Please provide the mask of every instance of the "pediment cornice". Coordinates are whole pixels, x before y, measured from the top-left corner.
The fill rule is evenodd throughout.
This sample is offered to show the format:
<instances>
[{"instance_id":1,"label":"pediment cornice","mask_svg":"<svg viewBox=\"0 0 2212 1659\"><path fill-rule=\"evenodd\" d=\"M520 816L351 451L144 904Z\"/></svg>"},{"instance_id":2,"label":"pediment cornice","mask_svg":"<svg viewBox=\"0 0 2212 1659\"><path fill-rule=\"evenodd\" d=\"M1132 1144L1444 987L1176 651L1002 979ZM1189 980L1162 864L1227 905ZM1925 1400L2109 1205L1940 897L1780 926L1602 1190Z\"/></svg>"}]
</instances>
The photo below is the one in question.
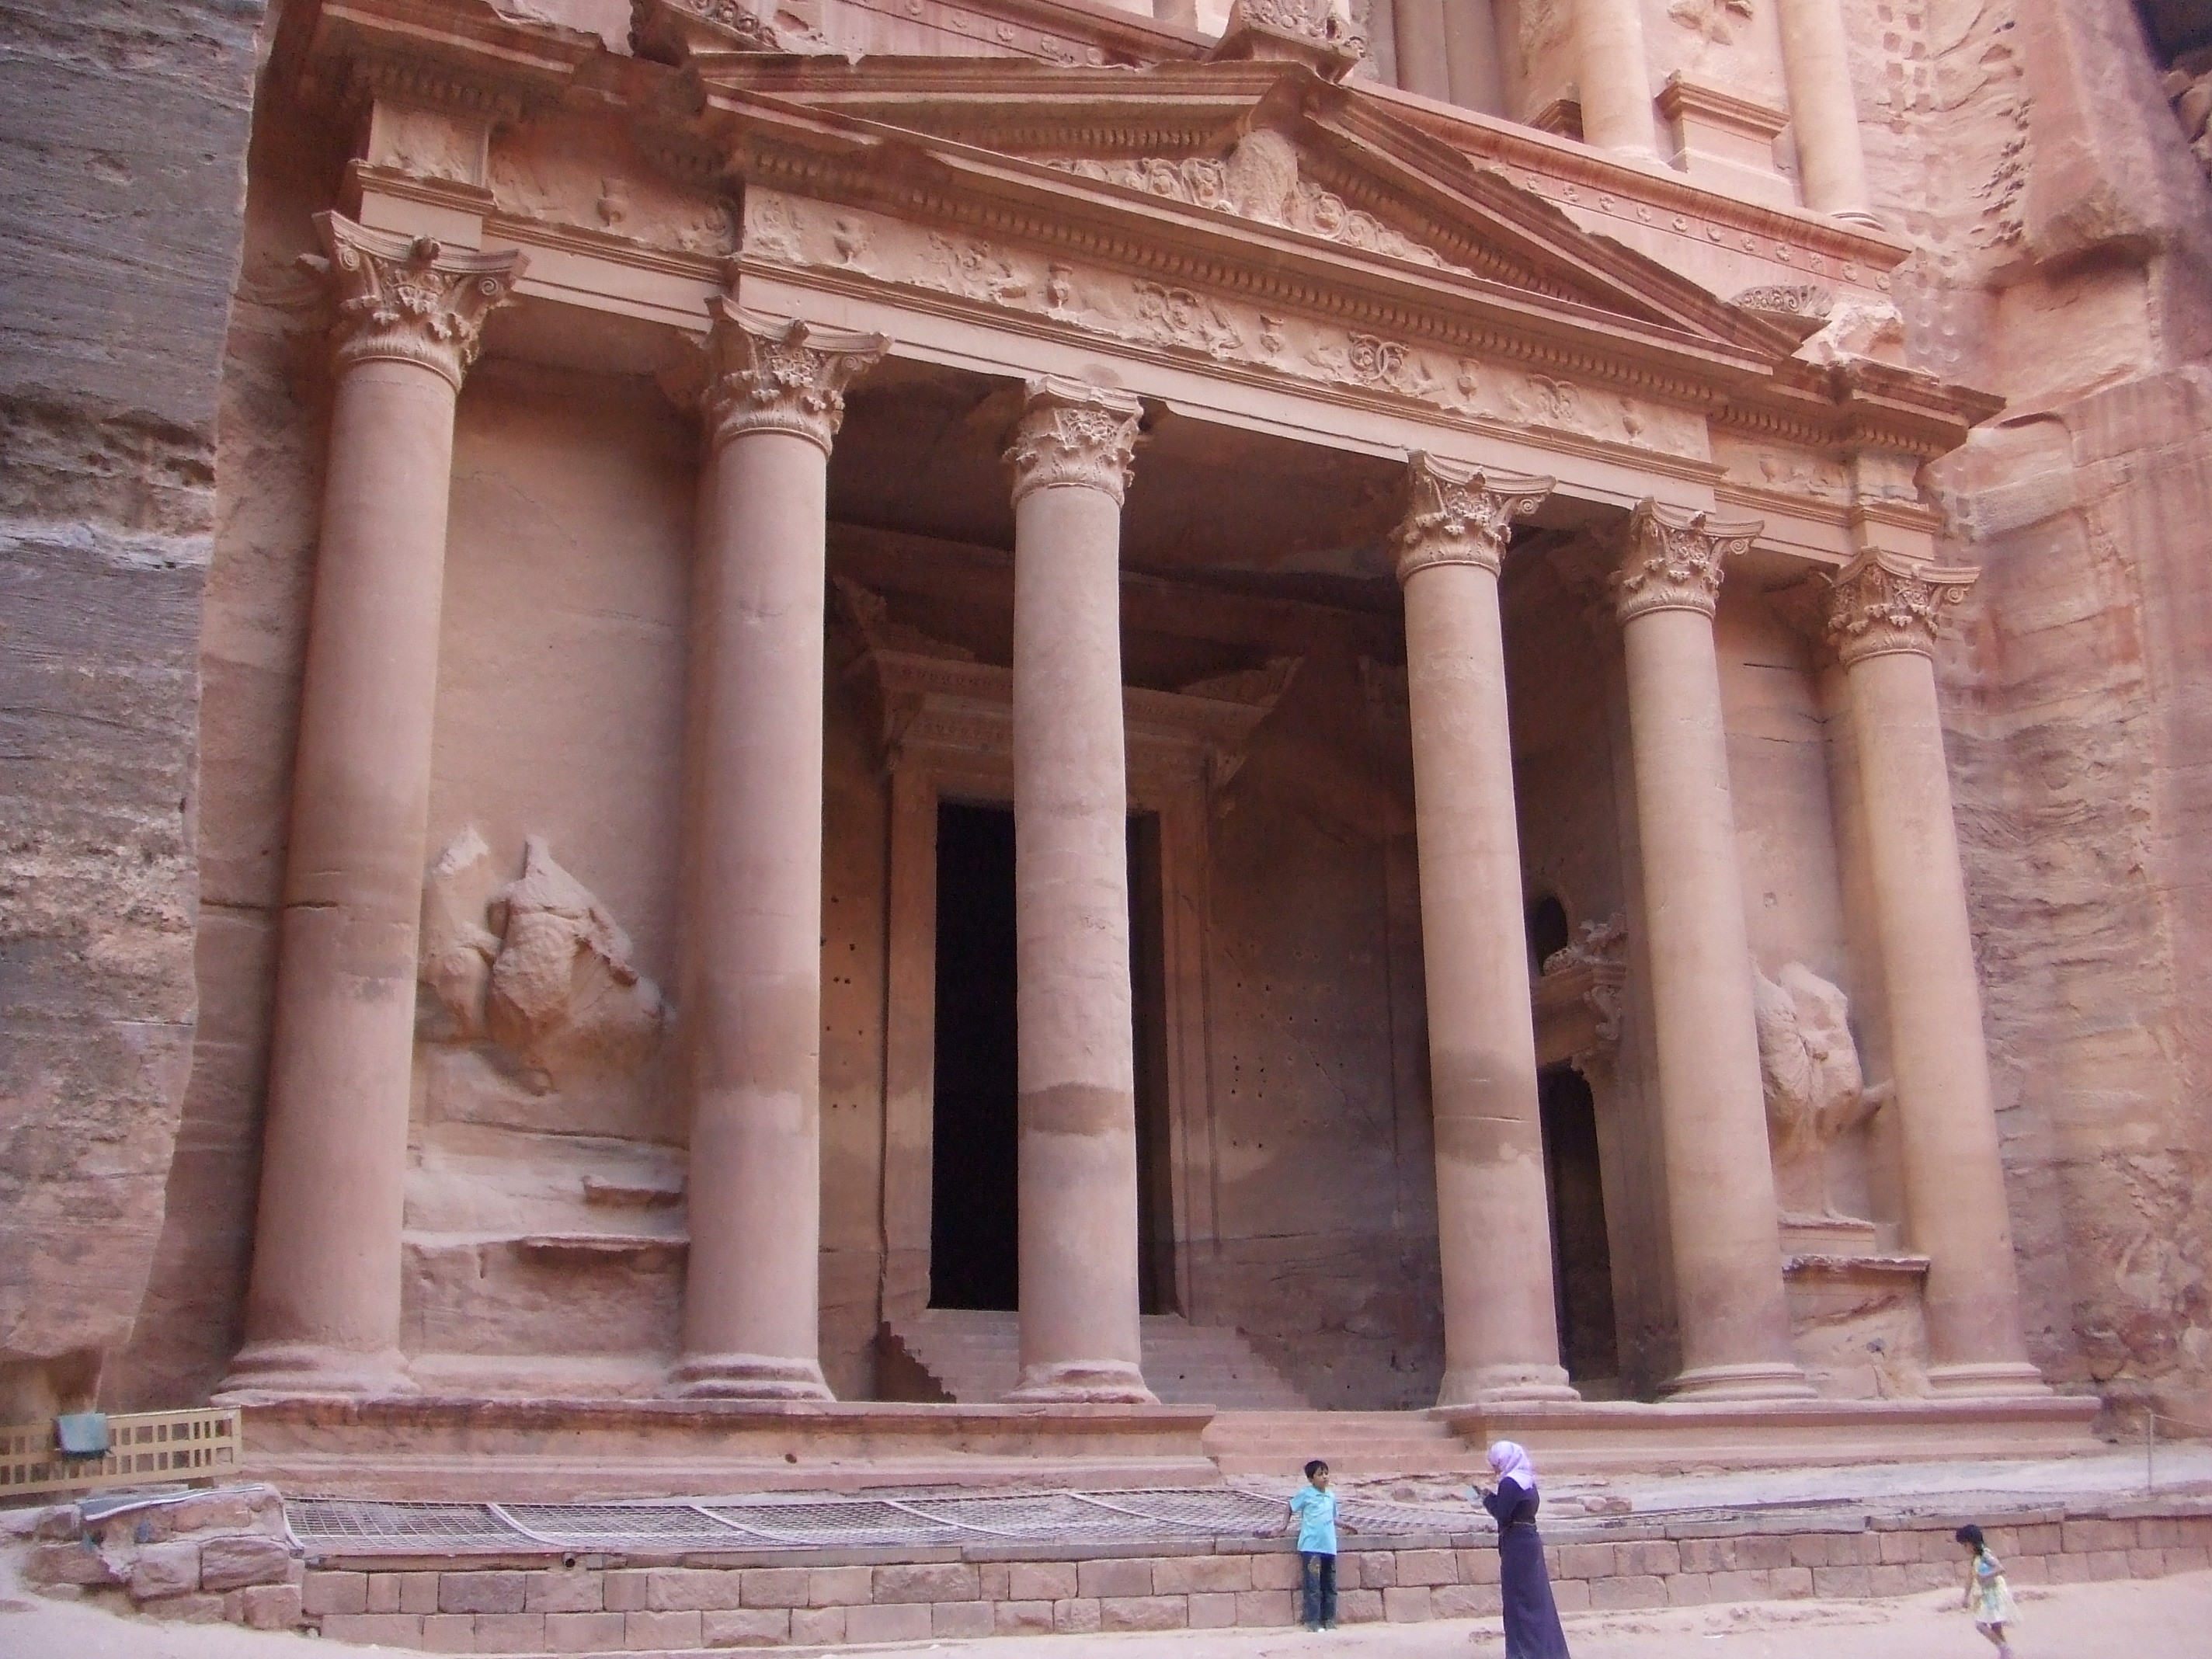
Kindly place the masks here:
<instances>
[{"instance_id":1,"label":"pediment cornice","mask_svg":"<svg viewBox=\"0 0 2212 1659\"><path fill-rule=\"evenodd\" d=\"M1994 405L1909 371L1797 362L1796 332L1740 307L1576 222L1502 167L1443 142L1396 98L1275 61L1156 61L1203 47L1194 35L1139 68L1112 70L1025 58L845 60L761 52L714 52L673 66L609 51L597 37L496 10L487 0L325 0L288 17L277 66L311 99L334 102L364 85L512 125L578 117L627 126L639 155L690 187L785 192L1090 263L1275 311L1311 315L1393 338L1700 410L1719 422L1793 443L1941 453ZM1327 214L1242 214L1150 190L1127 166L1223 163L1254 131L1273 133L1294 151L1299 185L1335 199L1352 234ZM1093 9L993 0L1081 21ZM1622 189L1647 184L1592 153L1577 164L1620 172Z\"/></svg>"}]
</instances>

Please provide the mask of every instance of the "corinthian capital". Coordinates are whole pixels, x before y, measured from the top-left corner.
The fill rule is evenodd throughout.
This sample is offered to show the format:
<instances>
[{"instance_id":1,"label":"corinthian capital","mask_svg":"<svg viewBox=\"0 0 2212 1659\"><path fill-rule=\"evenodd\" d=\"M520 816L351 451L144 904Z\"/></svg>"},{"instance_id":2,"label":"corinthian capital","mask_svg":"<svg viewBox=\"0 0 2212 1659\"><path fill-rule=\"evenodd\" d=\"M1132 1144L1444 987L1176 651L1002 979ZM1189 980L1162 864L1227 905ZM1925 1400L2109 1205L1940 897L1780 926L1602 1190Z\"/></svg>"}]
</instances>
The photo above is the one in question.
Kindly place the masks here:
<instances>
[{"instance_id":1,"label":"corinthian capital","mask_svg":"<svg viewBox=\"0 0 2212 1659\"><path fill-rule=\"evenodd\" d=\"M1853 560L1835 577L1824 599L1826 637L1845 667L1865 658L1900 652L1931 654L1942 623L1941 611L1960 602L1978 578L1979 571L1973 568L1936 566L1886 551L1869 550Z\"/></svg>"},{"instance_id":2,"label":"corinthian capital","mask_svg":"<svg viewBox=\"0 0 2212 1659\"><path fill-rule=\"evenodd\" d=\"M337 301L337 320L333 331L335 363L341 372L356 363L375 360L401 360L432 368L458 387L480 351L483 324L491 312L507 302L527 262L520 252L483 252L447 249L433 238L412 238L366 228L331 211L315 216L330 257L313 262L326 275Z\"/></svg>"},{"instance_id":3,"label":"corinthian capital","mask_svg":"<svg viewBox=\"0 0 2212 1659\"><path fill-rule=\"evenodd\" d=\"M845 388L879 360L888 343L883 335L817 329L802 320L781 319L742 310L719 296L711 307L714 321L707 342L708 383L702 400L711 448L744 434L773 430L799 435L829 451L843 417Z\"/></svg>"},{"instance_id":4,"label":"corinthian capital","mask_svg":"<svg viewBox=\"0 0 2212 1659\"><path fill-rule=\"evenodd\" d=\"M1401 584L1419 570L1437 564L1472 564L1498 574L1510 538L1510 520L1531 513L1553 489L1554 479L1492 471L1416 452L1407 468L1408 510L1391 537Z\"/></svg>"},{"instance_id":5,"label":"corinthian capital","mask_svg":"<svg viewBox=\"0 0 2212 1659\"><path fill-rule=\"evenodd\" d=\"M1649 611L1668 609L1693 609L1710 617L1714 614L1726 559L1745 551L1763 526L1760 520L1716 519L1705 511L1678 508L1647 498L1632 514L1622 562L1610 579L1617 617L1623 624Z\"/></svg>"},{"instance_id":6,"label":"corinthian capital","mask_svg":"<svg viewBox=\"0 0 2212 1659\"><path fill-rule=\"evenodd\" d=\"M1016 504L1033 490L1056 486L1085 487L1109 494L1117 504L1123 501L1131 474L1141 405L1133 394L1045 374L1025 381L1025 409L1004 459L1012 475L1012 498Z\"/></svg>"}]
</instances>

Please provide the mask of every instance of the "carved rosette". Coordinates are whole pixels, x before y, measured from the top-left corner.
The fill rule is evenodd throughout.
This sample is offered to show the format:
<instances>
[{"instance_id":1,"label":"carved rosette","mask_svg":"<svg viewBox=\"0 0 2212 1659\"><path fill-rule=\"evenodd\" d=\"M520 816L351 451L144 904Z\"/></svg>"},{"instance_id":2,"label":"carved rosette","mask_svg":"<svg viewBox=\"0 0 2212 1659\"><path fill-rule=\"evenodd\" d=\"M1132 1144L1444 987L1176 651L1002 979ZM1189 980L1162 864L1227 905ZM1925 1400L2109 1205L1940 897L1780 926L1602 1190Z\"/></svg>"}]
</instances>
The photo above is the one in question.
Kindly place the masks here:
<instances>
[{"instance_id":1,"label":"carved rosette","mask_svg":"<svg viewBox=\"0 0 2212 1659\"><path fill-rule=\"evenodd\" d=\"M327 210L315 216L329 258L309 262L325 275L337 301L337 319L333 330L334 363L340 373L357 363L380 360L414 362L440 374L457 389L480 351L483 324L491 312L507 302L527 262L520 252L485 252L447 249L434 240L374 230Z\"/></svg>"},{"instance_id":2,"label":"carved rosette","mask_svg":"<svg viewBox=\"0 0 2212 1659\"><path fill-rule=\"evenodd\" d=\"M1906 652L1931 656L1942 623L1941 611L1960 602L1979 577L1978 568L1937 566L1876 550L1860 555L1836 576L1825 596L1826 635L1844 666L1873 656Z\"/></svg>"},{"instance_id":3,"label":"carved rosette","mask_svg":"<svg viewBox=\"0 0 2212 1659\"><path fill-rule=\"evenodd\" d=\"M1764 526L1760 520L1716 519L1705 511L1678 508L1647 498L1631 514L1623 562L1610 578L1617 618L1624 624L1647 612L1671 609L1694 610L1710 617L1715 613L1725 559L1744 553Z\"/></svg>"},{"instance_id":4,"label":"carved rosette","mask_svg":"<svg viewBox=\"0 0 2212 1659\"><path fill-rule=\"evenodd\" d=\"M1004 459L1012 475L1012 498L1016 504L1033 490L1054 487L1079 487L1100 490L1121 504L1132 475L1134 447L1142 411L1139 400L1130 393L1046 374L1025 382L1025 408Z\"/></svg>"},{"instance_id":5,"label":"carved rosette","mask_svg":"<svg viewBox=\"0 0 2212 1659\"><path fill-rule=\"evenodd\" d=\"M775 318L742 310L720 296L713 303L714 323L707 340L708 381L702 400L711 449L744 434L766 431L789 433L807 439L828 453L842 420L846 387L879 360L889 342L882 335L817 329L802 320Z\"/></svg>"},{"instance_id":6,"label":"carved rosette","mask_svg":"<svg viewBox=\"0 0 2212 1659\"><path fill-rule=\"evenodd\" d=\"M1438 564L1470 564L1498 574L1510 538L1511 520L1528 515L1550 494L1555 479L1496 472L1416 452L1407 469L1408 509L1391 537L1401 585L1419 570Z\"/></svg>"}]
</instances>

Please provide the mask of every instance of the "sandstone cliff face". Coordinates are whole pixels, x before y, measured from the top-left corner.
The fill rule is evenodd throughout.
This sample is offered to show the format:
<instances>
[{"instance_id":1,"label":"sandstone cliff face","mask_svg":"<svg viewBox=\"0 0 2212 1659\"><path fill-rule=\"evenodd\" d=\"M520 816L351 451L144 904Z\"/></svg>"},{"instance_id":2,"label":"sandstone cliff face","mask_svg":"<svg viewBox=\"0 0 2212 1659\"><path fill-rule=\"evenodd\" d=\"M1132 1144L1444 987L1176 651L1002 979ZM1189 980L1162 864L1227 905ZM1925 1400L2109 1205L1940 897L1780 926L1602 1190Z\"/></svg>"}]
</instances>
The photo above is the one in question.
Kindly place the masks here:
<instances>
[{"instance_id":1,"label":"sandstone cliff face","mask_svg":"<svg viewBox=\"0 0 2212 1659\"><path fill-rule=\"evenodd\" d=\"M197 878L192 843L201 592L213 529L214 411L230 288L237 264L258 0L101 0L62 7L0 3L0 106L12 112L0 153L9 231L0 255L0 1421L92 1398L103 1360L129 1334L154 1260L193 1032Z\"/></svg>"},{"instance_id":2,"label":"sandstone cliff face","mask_svg":"<svg viewBox=\"0 0 2212 1659\"><path fill-rule=\"evenodd\" d=\"M2212 589L2201 550L2212 481L2207 317L2212 301L2212 200L2127 8L1856 0L1859 85L1884 212L1919 246L1901 289L1916 362L2007 395L2008 412L1929 471L1958 556L1985 569L1966 637L1944 663L1960 821L1978 938L2032 1349L2052 1381L2203 1423L2212 1419L2212 1141L2203 1103L2208 1037L2204 997L2190 981L2208 944L2205 750L2212 702L2202 662L2212 638Z\"/></svg>"}]
</instances>

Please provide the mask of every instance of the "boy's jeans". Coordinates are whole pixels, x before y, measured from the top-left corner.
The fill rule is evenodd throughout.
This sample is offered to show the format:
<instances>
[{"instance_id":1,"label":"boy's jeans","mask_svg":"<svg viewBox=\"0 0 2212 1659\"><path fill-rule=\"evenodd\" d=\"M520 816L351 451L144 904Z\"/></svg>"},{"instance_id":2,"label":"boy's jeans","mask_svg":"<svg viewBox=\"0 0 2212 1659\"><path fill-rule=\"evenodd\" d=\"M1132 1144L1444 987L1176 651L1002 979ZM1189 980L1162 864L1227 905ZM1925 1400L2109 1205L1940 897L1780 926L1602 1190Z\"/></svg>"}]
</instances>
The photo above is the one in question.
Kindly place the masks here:
<instances>
[{"instance_id":1,"label":"boy's jeans","mask_svg":"<svg viewBox=\"0 0 2212 1659\"><path fill-rule=\"evenodd\" d=\"M1302 1552L1303 1620L1310 1628L1334 1625L1337 1618L1336 1560L1334 1554Z\"/></svg>"}]
</instances>

